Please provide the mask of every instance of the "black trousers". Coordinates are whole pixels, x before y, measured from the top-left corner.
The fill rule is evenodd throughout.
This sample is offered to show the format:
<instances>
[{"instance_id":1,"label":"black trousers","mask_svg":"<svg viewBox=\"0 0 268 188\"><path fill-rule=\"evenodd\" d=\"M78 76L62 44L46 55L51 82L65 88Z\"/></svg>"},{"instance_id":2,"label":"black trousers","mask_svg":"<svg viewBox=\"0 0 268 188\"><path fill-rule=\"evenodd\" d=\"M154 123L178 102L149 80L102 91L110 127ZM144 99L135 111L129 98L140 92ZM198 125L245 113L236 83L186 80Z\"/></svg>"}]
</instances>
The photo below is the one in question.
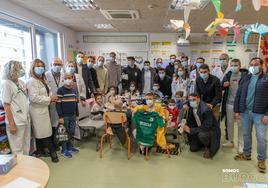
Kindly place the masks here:
<instances>
[{"instance_id":1,"label":"black trousers","mask_svg":"<svg viewBox=\"0 0 268 188\"><path fill-rule=\"evenodd\" d=\"M37 152L39 153L43 153L46 147L49 151L51 156L54 152L55 154L55 149L54 145L52 141L52 137L46 137L48 138L36 139L36 144Z\"/></svg>"},{"instance_id":2,"label":"black trousers","mask_svg":"<svg viewBox=\"0 0 268 188\"><path fill-rule=\"evenodd\" d=\"M190 135L188 136L190 148L191 153L192 152L196 152L200 150L204 147L208 148L210 147L211 137L211 132L207 131L201 131L195 135Z\"/></svg>"}]
</instances>

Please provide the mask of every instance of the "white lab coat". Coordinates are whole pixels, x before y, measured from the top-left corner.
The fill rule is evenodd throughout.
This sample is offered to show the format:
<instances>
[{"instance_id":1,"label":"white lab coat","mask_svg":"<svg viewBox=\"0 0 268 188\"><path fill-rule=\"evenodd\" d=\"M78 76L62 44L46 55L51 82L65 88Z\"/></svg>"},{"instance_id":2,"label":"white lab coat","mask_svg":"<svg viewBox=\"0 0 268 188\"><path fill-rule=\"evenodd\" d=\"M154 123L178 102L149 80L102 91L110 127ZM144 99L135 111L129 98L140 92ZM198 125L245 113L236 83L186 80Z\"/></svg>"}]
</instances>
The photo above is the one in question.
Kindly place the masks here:
<instances>
[{"instance_id":1,"label":"white lab coat","mask_svg":"<svg viewBox=\"0 0 268 188\"><path fill-rule=\"evenodd\" d=\"M60 77L59 84L57 85L55 80L51 71L48 71L45 73L46 79L51 90L52 95L57 95L57 90L64 85L64 74L62 71ZM52 127L57 127L59 118L58 115L56 108L56 104L50 104L50 109L49 107L50 113L51 123Z\"/></svg>"},{"instance_id":2,"label":"white lab coat","mask_svg":"<svg viewBox=\"0 0 268 188\"><path fill-rule=\"evenodd\" d=\"M30 103L30 113L32 121L33 131L35 138L40 139L50 137L52 134L52 130L49 112L50 98L52 94L50 91L47 95L47 90L42 82L35 78L32 77L28 80L27 85L28 92Z\"/></svg>"},{"instance_id":3,"label":"white lab coat","mask_svg":"<svg viewBox=\"0 0 268 188\"><path fill-rule=\"evenodd\" d=\"M82 98L86 99L86 87L83 79L81 75L75 73L75 75L76 85L79 97Z\"/></svg>"},{"instance_id":4,"label":"white lab coat","mask_svg":"<svg viewBox=\"0 0 268 188\"><path fill-rule=\"evenodd\" d=\"M180 78L176 79L178 78L174 78L171 85L172 89L172 98L175 98L177 90L178 91L182 91L184 93L183 96L186 97L188 93L189 80L187 79L185 80Z\"/></svg>"}]
</instances>

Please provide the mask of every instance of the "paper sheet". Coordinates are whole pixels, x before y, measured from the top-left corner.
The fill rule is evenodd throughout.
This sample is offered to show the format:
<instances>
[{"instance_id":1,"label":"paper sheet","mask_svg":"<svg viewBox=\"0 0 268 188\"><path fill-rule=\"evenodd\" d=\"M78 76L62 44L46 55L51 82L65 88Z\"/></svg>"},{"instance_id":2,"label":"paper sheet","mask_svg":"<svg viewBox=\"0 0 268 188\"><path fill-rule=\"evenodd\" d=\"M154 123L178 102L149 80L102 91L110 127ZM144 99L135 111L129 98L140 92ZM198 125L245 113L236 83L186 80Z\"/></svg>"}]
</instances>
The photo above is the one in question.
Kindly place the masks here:
<instances>
[{"instance_id":1,"label":"paper sheet","mask_svg":"<svg viewBox=\"0 0 268 188\"><path fill-rule=\"evenodd\" d=\"M7 184L2 187L3 188L39 188L41 185L40 184L27 179L22 177L20 177Z\"/></svg>"}]
</instances>

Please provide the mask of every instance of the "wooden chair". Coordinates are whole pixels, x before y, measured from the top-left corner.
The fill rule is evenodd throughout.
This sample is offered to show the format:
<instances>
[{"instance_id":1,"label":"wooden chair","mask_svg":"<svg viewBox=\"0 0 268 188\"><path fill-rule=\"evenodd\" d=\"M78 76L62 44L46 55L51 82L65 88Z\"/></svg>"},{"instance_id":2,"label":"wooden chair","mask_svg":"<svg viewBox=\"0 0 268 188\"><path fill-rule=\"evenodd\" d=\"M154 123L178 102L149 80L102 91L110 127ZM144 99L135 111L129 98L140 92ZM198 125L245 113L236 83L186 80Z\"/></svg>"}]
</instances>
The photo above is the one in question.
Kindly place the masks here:
<instances>
[{"instance_id":1,"label":"wooden chair","mask_svg":"<svg viewBox=\"0 0 268 188\"><path fill-rule=\"evenodd\" d=\"M109 141L110 149L112 149L112 135L107 132L108 127L113 127L111 126L121 124L122 128L124 128L125 133L126 135L127 147L128 161L130 158L130 138L128 134L127 130L125 127L127 120L126 114L123 112L105 112L103 116L103 117L105 124L105 133L102 135L100 143L100 158L102 158L103 146L103 142L105 137L108 137Z\"/></svg>"}]
</instances>

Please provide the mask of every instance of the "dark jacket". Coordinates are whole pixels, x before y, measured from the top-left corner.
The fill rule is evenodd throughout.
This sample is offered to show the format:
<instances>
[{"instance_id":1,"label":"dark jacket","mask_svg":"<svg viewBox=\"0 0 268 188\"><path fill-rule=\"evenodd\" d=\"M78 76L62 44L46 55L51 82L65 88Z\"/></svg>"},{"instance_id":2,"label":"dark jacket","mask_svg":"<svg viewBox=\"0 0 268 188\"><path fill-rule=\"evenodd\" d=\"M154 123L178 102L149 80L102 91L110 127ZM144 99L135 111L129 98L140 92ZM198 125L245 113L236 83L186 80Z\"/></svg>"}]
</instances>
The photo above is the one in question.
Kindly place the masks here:
<instances>
[{"instance_id":1,"label":"dark jacket","mask_svg":"<svg viewBox=\"0 0 268 188\"><path fill-rule=\"evenodd\" d=\"M90 98L90 94L88 89L90 89L91 92L94 92L94 83L92 77L91 72L87 65L85 64L83 64L82 67L82 75L86 88L86 97L87 99Z\"/></svg>"},{"instance_id":2,"label":"dark jacket","mask_svg":"<svg viewBox=\"0 0 268 188\"><path fill-rule=\"evenodd\" d=\"M187 118L187 124L190 128L190 133L188 136L196 135L197 134L201 131L209 131L211 132L210 149L210 157L213 157L219 149L220 145L221 132L219 124L215 118L211 109L205 103L201 101L198 107L197 114L201 122L201 126L199 128L198 126L195 119L193 112L193 108L189 107L189 110ZM197 137L193 137L191 138L195 138Z\"/></svg>"},{"instance_id":3,"label":"dark jacket","mask_svg":"<svg viewBox=\"0 0 268 188\"><path fill-rule=\"evenodd\" d=\"M230 80L232 73L230 70L223 78L222 83L222 89L224 93L223 94L222 103L221 118L221 119L225 119L224 118L226 115L226 105L228 97L229 91L229 87L224 87L223 84L224 86L224 82L230 82ZM248 70L246 69L240 69L241 74L241 78L247 74L248 72Z\"/></svg>"},{"instance_id":4,"label":"dark jacket","mask_svg":"<svg viewBox=\"0 0 268 188\"><path fill-rule=\"evenodd\" d=\"M162 81L159 76L157 76L156 81L159 85L160 86L159 90L161 91L164 96L168 96L170 99L172 95L171 86L172 81L171 77L170 77L166 75L165 76Z\"/></svg>"},{"instance_id":5,"label":"dark jacket","mask_svg":"<svg viewBox=\"0 0 268 188\"><path fill-rule=\"evenodd\" d=\"M198 77L196 80L196 90L199 95L200 95L202 100L207 103L211 104L214 106L215 106L220 103L221 103L222 93L221 87L221 83L219 79L217 77L210 74L208 79L206 83L204 81L201 77Z\"/></svg>"},{"instance_id":6,"label":"dark jacket","mask_svg":"<svg viewBox=\"0 0 268 188\"><path fill-rule=\"evenodd\" d=\"M92 67L93 68L90 68L91 75L94 85L94 92L96 92L96 89L100 88L99 87L99 83L98 82L96 70Z\"/></svg>"},{"instance_id":7,"label":"dark jacket","mask_svg":"<svg viewBox=\"0 0 268 188\"><path fill-rule=\"evenodd\" d=\"M127 67L123 69L122 73L123 74L121 75L126 74L128 77L127 81L126 79L122 79L122 86L123 90L129 90L130 84L131 82L135 82L136 86L136 87L140 93L141 91L142 93L141 88L142 90L141 85L141 72L139 68L135 65L134 64L134 68L132 68L129 66L127 66Z\"/></svg>"},{"instance_id":8,"label":"dark jacket","mask_svg":"<svg viewBox=\"0 0 268 188\"><path fill-rule=\"evenodd\" d=\"M151 73L151 86L150 90L154 89L153 88L153 85L156 78L156 74L155 69L150 67L149 70ZM145 71L146 70L142 69L142 73L140 74L142 74L141 87L142 88L141 92L143 92L144 88L145 80L144 79Z\"/></svg>"},{"instance_id":9,"label":"dark jacket","mask_svg":"<svg viewBox=\"0 0 268 188\"><path fill-rule=\"evenodd\" d=\"M253 108L253 112L256 113L268 115L268 76L263 73L259 76L258 80L256 84L254 100ZM237 113L241 113L245 112L247 107L246 102L248 87L252 74L248 74L241 79L239 85L234 104L234 112Z\"/></svg>"},{"instance_id":10,"label":"dark jacket","mask_svg":"<svg viewBox=\"0 0 268 188\"><path fill-rule=\"evenodd\" d=\"M172 64L170 63L166 68L165 70L166 74L167 75L172 78L174 73L175 67L174 69L174 64Z\"/></svg>"}]
</instances>

